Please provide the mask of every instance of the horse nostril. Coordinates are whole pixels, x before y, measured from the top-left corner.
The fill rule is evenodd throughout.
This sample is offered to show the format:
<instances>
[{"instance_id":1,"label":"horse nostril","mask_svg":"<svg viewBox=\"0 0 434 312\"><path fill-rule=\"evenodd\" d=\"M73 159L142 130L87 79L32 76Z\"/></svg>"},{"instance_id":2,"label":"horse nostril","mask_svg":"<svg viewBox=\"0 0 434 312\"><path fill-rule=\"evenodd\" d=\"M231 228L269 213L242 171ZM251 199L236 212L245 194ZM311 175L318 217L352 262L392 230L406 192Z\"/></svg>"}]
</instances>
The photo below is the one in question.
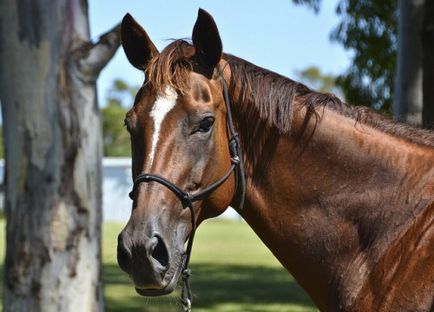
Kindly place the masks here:
<instances>
[{"instance_id":1,"label":"horse nostril","mask_svg":"<svg viewBox=\"0 0 434 312\"><path fill-rule=\"evenodd\" d=\"M167 269L168 267L169 259L169 255L165 244L161 237L155 234L154 239L156 239L156 244L154 244L153 249L151 255L151 257L159 263L163 268Z\"/></svg>"},{"instance_id":2,"label":"horse nostril","mask_svg":"<svg viewBox=\"0 0 434 312\"><path fill-rule=\"evenodd\" d=\"M117 260L119 265L122 270L129 274L131 271L131 253L127 247L126 247L122 237L121 233L118 237L117 256Z\"/></svg>"}]
</instances>

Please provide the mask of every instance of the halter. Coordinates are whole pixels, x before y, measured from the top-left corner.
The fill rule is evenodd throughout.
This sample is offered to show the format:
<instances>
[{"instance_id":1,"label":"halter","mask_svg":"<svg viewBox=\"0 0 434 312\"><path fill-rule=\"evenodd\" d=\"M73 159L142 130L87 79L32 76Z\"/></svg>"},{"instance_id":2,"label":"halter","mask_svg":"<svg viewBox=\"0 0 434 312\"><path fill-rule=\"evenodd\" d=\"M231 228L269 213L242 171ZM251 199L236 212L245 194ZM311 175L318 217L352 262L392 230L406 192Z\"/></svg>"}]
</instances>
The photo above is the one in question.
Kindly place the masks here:
<instances>
[{"instance_id":1,"label":"halter","mask_svg":"<svg viewBox=\"0 0 434 312\"><path fill-rule=\"evenodd\" d=\"M238 206L240 211L243 207L246 187L244 169L238 133L235 130L232 116L231 105L228 94L228 89L220 68L218 70L223 90L223 94L227 112L227 124L229 135L229 149L231 160L231 166L222 177L199 192L192 194L183 190L175 184L165 178L155 174L149 173L142 173L135 178L133 188L129 195L132 200L135 196L138 186L142 183L156 182L164 186L174 193L174 194L181 202L184 209L188 208L191 213L191 221L192 227L185 254L185 260L183 265L182 276L183 283L181 297L180 299L185 312L190 312L192 304L192 294L190 284L191 269L188 268L196 229L196 223L195 212L192 204L197 201L202 200L222 185L230 176L234 171L236 178L236 185L235 190L240 190L240 194Z\"/></svg>"}]
</instances>

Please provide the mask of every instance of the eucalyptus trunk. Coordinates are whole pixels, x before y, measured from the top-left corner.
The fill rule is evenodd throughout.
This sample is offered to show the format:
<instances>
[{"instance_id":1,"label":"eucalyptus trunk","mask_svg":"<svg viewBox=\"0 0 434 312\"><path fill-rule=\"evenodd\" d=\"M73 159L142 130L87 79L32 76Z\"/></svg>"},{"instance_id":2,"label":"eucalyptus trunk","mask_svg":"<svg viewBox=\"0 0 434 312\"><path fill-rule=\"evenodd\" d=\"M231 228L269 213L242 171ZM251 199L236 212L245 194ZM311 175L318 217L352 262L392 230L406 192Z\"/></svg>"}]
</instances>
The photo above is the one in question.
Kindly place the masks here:
<instances>
[{"instance_id":1,"label":"eucalyptus trunk","mask_svg":"<svg viewBox=\"0 0 434 312\"><path fill-rule=\"evenodd\" d=\"M393 112L396 119L405 122L420 126L422 122L422 107L423 103L422 92L422 78L423 74L422 65L422 47L420 35L422 27L424 4L424 0L399 0L399 20L398 43L397 68L393 107Z\"/></svg>"},{"instance_id":2,"label":"eucalyptus trunk","mask_svg":"<svg viewBox=\"0 0 434 312\"><path fill-rule=\"evenodd\" d=\"M119 31L117 26L101 37L97 43L90 42L87 2L82 0L0 0L0 93L4 130L6 170L5 180L6 252L4 275L4 311L103 311L101 272L101 160L102 154L99 112L96 96L96 81L98 74L111 58L119 45Z\"/></svg>"},{"instance_id":3,"label":"eucalyptus trunk","mask_svg":"<svg viewBox=\"0 0 434 312\"><path fill-rule=\"evenodd\" d=\"M423 127L427 128L434 129L434 0L425 0L425 14L422 33L423 59L423 66L424 70L423 77Z\"/></svg>"}]
</instances>

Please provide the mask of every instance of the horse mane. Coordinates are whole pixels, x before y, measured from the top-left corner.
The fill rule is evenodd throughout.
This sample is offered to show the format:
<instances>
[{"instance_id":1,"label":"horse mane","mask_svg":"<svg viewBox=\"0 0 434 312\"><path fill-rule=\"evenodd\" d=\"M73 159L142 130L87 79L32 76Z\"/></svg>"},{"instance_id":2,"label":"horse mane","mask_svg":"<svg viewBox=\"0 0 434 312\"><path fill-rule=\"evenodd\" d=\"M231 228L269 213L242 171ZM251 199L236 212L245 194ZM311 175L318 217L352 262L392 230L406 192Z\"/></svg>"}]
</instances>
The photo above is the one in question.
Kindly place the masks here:
<instances>
[{"instance_id":1,"label":"horse mane","mask_svg":"<svg viewBox=\"0 0 434 312\"><path fill-rule=\"evenodd\" d=\"M245 109L253 104L257 108L260 118L270 126L276 127L281 134L290 134L291 130L293 108L295 101L306 108L305 127L311 118L319 119L319 108L326 107L344 116L351 118L357 123L365 124L388 134L399 137L420 145L434 147L434 131L421 129L394 121L368 107L362 106L350 106L331 93L322 93L314 91L301 83L297 82L232 55L226 54L224 57L229 64L232 76L230 89L239 91L238 101Z\"/></svg>"},{"instance_id":2,"label":"horse mane","mask_svg":"<svg viewBox=\"0 0 434 312\"><path fill-rule=\"evenodd\" d=\"M319 119L319 108L327 107L340 114L352 119L357 123L365 124L388 134L399 137L420 145L434 147L434 133L429 130L424 130L396 122L378 113L367 107L360 106L354 107L345 103L333 94L316 92L312 90L303 84L229 54L224 54L223 58L228 62L231 70L232 79L229 87L230 91L237 90L239 94L237 100L244 109L254 107L258 110L256 115L269 126L275 128L282 134L290 134L292 121L294 102L300 103L306 108L305 127L311 118ZM146 83L150 83L157 92L164 92L165 87L170 86L182 94L186 93L189 87L189 74L193 69L194 63L193 56L195 52L194 46L186 40L179 39L172 42L158 55L150 61L145 71L146 77ZM252 120L254 124L258 120Z\"/></svg>"}]
</instances>

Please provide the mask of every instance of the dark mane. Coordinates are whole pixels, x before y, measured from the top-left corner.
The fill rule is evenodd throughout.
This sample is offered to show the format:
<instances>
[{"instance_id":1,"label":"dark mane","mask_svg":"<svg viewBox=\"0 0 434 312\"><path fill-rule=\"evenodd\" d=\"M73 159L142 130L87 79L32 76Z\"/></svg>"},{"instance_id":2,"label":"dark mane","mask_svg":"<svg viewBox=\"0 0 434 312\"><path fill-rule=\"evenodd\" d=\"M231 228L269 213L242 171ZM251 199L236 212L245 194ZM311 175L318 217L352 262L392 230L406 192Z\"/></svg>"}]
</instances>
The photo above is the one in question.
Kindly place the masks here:
<instances>
[{"instance_id":1,"label":"dark mane","mask_svg":"<svg viewBox=\"0 0 434 312\"><path fill-rule=\"evenodd\" d=\"M434 132L427 130L423 130L395 122L386 117L381 115L366 107L356 107L350 106L343 102L333 94L316 92L304 85L295 81L226 53L223 58L228 61L232 75L230 90L236 88L240 93L237 100L243 107L255 106L260 119L276 129L282 134L289 134L291 130L294 102L300 103L306 107L306 116L305 123L311 118L318 118L318 108L326 107L355 120L355 123L365 124L392 135L403 138L411 142L425 146L434 147ZM146 70L146 83L150 83L157 92L163 92L166 86L171 86L181 93L185 93L188 89L188 73L194 69L193 57L196 50L188 41L179 39L172 42L156 57L151 60Z\"/></svg>"},{"instance_id":2,"label":"dark mane","mask_svg":"<svg viewBox=\"0 0 434 312\"><path fill-rule=\"evenodd\" d=\"M332 94L316 92L304 85L266 69L260 67L232 55L223 56L228 62L231 69L232 79L230 88L239 90L238 102L245 107L253 105L257 108L259 117L269 125L275 127L281 134L289 134L291 130L293 107L295 100L306 107L306 115L305 124L311 118L318 118L318 108L327 107L347 117L354 119L355 123L360 123L368 125L383 132L399 137L420 145L434 147L434 132L414 127L396 122L376 112L370 108L361 106L356 107L348 105Z\"/></svg>"}]
</instances>

